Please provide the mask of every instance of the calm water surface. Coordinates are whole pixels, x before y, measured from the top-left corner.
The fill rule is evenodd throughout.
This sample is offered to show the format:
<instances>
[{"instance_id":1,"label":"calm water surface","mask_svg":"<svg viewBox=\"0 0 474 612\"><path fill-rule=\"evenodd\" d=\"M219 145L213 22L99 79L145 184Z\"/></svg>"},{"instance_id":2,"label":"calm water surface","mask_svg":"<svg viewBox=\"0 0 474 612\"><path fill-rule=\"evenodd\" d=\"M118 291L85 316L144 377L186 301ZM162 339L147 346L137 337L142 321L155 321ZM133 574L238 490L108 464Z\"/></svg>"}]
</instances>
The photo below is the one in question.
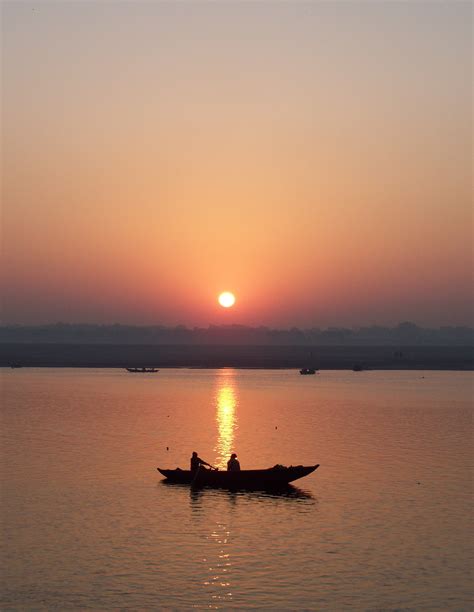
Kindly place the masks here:
<instances>
[{"instance_id":1,"label":"calm water surface","mask_svg":"<svg viewBox=\"0 0 474 612\"><path fill-rule=\"evenodd\" d=\"M22 369L2 371L2 609L190 609L195 608L305 610L472 610L471 478L472 434L472 373L440 372L321 372L318 376L302 377L294 371L164 370L154 375L129 374L119 370ZM243 468L320 463L321 467L284 494L210 490L192 491L189 487L163 484L155 467L187 467L193 449L210 462L223 467L231 451L237 452Z\"/></svg>"}]
</instances>

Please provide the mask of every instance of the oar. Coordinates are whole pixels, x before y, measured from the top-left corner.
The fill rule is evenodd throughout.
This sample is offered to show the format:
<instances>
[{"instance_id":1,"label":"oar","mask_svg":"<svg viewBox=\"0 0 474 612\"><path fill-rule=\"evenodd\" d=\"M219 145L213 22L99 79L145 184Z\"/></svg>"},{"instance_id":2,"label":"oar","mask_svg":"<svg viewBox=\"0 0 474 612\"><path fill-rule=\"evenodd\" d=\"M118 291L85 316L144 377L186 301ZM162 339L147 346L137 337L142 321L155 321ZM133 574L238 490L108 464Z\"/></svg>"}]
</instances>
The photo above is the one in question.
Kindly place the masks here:
<instances>
[{"instance_id":1,"label":"oar","mask_svg":"<svg viewBox=\"0 0 474 612\"><path fill-rule=\"evenodd\" d=\"M191 486L193 486L195 483L197 479L198 475L201 470L202 466L202 464L200 464L197 469L195 475L192 480L191 482ZM218 471L218 468L215 467L209 464L208 464L210 468L216 471Z\"/></svg>"},{"instance_id":2,"label":"oar","mask_svg":"<svg viewBox=\"0 0 474 612\"><path fill-rule=\"evenodd\" d=\"M201 465L199 465L196 471L195 475L192 480L191 482L191 486L194 486L196 480L199 472L201 468Z\"/></svg>"}]
</instances>

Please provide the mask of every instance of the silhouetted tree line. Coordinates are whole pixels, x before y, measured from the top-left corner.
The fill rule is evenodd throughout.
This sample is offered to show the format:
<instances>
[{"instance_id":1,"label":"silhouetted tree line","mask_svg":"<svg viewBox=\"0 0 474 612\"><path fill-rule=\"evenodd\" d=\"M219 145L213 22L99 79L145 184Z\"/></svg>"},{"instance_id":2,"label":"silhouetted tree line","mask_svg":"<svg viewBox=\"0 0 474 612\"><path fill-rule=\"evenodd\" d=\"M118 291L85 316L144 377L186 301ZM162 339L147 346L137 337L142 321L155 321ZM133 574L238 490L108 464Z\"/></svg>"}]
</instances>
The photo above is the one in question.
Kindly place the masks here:
<instances>
[{"instance_id":1,"label":"silhouetted tree line","mask_svg":"<svg viewBox=\"0 0 474 612\"><path fill-rule=\"evenodd\" d=\"M468 326L431 328L424 328L410 322L404 322L394 327L369 326L354 329L338 327L302 329L294 327L290 329L274 329L266 327L249 327L241 325L211 325L205 328L189 328L183 325L172 327L160 326L133 326L118 324L104 325L59 323L55 324L30 326L12 325L0 326L0 343L61 343L84 344L135 344L194 345L216 344L229 345L301 345L342 346L346 345L361 346L407 346L427 345L450 346L470 346L474 344L474 329Z\"/></svg>"}]
</instances>

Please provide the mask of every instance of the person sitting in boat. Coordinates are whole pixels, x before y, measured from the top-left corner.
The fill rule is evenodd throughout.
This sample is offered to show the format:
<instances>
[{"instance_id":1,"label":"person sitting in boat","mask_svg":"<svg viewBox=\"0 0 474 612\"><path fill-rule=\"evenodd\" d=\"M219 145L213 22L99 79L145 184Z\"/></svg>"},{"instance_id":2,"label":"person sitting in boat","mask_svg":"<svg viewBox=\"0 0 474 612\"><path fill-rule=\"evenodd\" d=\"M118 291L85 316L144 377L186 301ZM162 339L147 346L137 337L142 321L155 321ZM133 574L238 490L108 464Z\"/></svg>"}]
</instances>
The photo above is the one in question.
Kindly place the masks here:
<instances>
[{"instance_id":1,"label":"person sitting in boat","mask_svg":"<svg viewBox=\"0 0 474 612\"><path fill-rule=\"evenodd\" d=\"M240 463L237 458L237 454L233 453L232 452L231 457L227 463L227 471L240 471Z\"/></svg>"},{"instance_id":2,"label":"person sitting in boat","mask_svg":"<svg viewBox=\"0 0 474 612\"><path fill-rule=\"evenodd\" d=\"M191 472L193 472L197 471L200 465L204 465L209 466L211 469L213 466L205 461L198 457L198 455L196 451L194 451L191 458L190 462L190 466Z\"/></svg>"}]
</instances>

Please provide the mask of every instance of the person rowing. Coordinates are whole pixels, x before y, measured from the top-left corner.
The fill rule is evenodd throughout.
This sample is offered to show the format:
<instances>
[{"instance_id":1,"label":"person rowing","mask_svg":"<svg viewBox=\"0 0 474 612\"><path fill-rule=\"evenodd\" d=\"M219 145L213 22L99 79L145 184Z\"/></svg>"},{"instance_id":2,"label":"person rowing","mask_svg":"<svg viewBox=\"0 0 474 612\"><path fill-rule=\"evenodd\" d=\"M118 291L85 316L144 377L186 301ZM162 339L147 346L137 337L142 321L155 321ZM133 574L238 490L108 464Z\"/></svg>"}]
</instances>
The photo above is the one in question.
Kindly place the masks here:
<instances>
[{"instance_id":1,"label":"person rowing","mask_svg":"<svg viewBox=\"0 0 474 612\"><path fill-rule=\"evenodd\" d=\"M207 462L198 457L198 455L196 451L194 451L190 460L190 466L191 472L196 472L202 464L203 465L207 466L212 469L216 470L216 468Z\"/></svg>"}]
</instances>

